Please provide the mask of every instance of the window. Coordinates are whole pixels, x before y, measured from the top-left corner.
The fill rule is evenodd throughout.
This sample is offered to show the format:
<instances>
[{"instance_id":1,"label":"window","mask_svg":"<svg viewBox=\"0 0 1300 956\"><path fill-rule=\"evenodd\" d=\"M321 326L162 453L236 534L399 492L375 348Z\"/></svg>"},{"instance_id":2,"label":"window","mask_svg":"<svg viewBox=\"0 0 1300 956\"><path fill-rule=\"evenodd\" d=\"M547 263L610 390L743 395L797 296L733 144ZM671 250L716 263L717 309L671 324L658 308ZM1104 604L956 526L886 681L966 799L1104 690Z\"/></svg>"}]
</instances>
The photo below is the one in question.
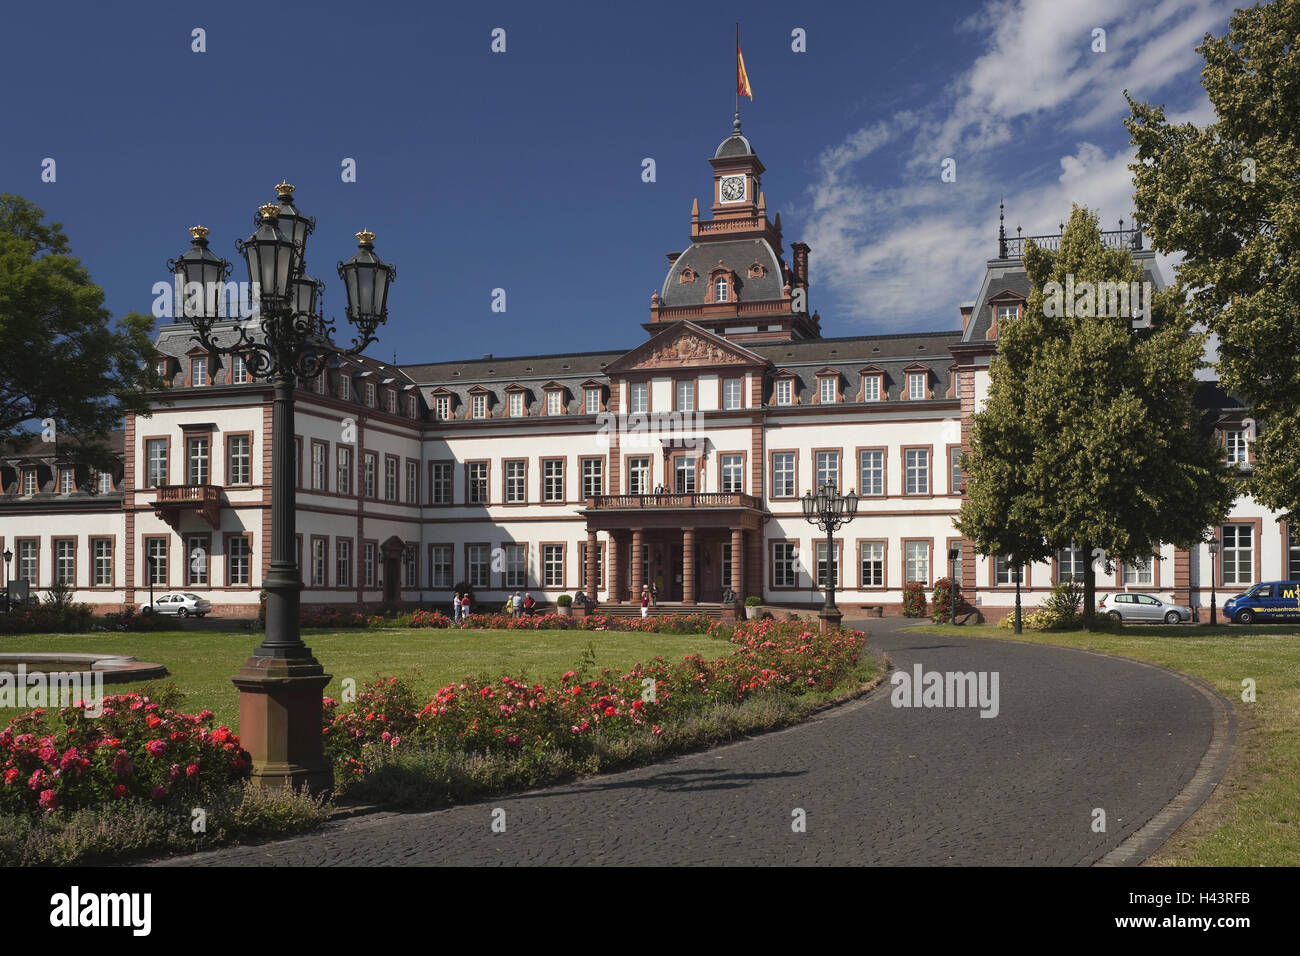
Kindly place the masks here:
<instances>
[{"instance_id":1,"label":"window","mask_svg":"<svg viewBox=\"0 0 1300 956\"><path fill-rule=\"evenodd\" d=\"M55 573L54 579L56 583L70 586L75 585L75 563L76 543L75 539L56 539L54 543Z\"/></svg>"},{"instance_id":2,"label":"window","mask_svg":"<svg viewBox=\"0 0 1300 956\"><path fill-rule=\"evenodd\" d=\"M209 584L209 554L211 546L209 535L194 535L186 538L185 549L185 556L186 566L184 579L187 586L200 586Z\"/></svg>"},{"instance_id":3,"label":"window","mask_svg":"<svg viewBox=\"0 0 1300 956\"><path fill-rule=\"evenodd\" d=\"M604 494L603 481L603 459L597 458L584 458L582 462L582 477L583 499L598 496Z\"/></svg>"},{"instance_id":4,"label":"window","mask_svg":"<svg viewBox=\"0 0 1300 956\"><path fill-rule=\"evenodd\" d=\"M311 543L311 587L324 588L327 582L326 549L327 539L313 537Z\"/></svg>"},{"instance_id":5,"label":"window","mask_svg":"<svg viewBox=\"0 0 1300 956\"><path fill-rule=\"evenodd\" d=\"M926 398L926 373L909 373L908 378L908 396L910 400L918 400Z\"/></svg>"},{"instance_id":6,"label":"window","mask_svg":"<svg viewBox=\"0 0 1300 956\"><path fill-rule=\"evenodd\" d=\"M374 588L376 584L377 554L377 547L375 542L365 542L363 546L363 586L367 588ZM451 546L446 546L449 552ZM450 561L450 554L447 559Z\"/></svg>"},{"instance_id":7,"label":"window","mask_svg":"<svg viewBox=\"0 0 1300 956\"><path fill-rule=\"evenodd\" d=\"M485 419L487 416L487 398L486 394L479 393L472 396L472 417L475 419Z\"/></svg>"},{"instance_id":8,"label":"window","mask_svg":"<svg viewBox=\"0 0 1300 956\"><path fill-rule=\"evenodd\" d=\"M522 588L527 586L526 573L526 546L521 544L509 544L504 547L504 588Z\"/></svg>"},{"instance_id":9,"label":"window","mask_svg":"<svg viewBox=\"0 0 1300 956\"><path fill-rule=\"evenodd\" d=\"M1005 323L1018 317L1018 306L1014 305L1003 305L997 307L997 321L999 328Z\"/></svg>"},{"instance_id":10,"label":"window","mask_svg":"<svg viewBox=\"0 0 1300 956\"><path fill-rule=\"evenodd\" d=\"M779 406L787 406L792 404L793 388L793 381L787 378L776 381L775 385L774 398L775 404Z\"/></svg>"},{"instance_id":11,"label":"window","mask_svg":"<svg viewBox=\"0 0 1300 956\"><path fill-rule=\"evenodd\" d=\"M833 485L839 488L839 466L840 454L836 451L817 451L815 455L815 466L816 472L815 483L818 488L824 485L828 486Z\"/></svg>"},{"instance_id":12,"label":"window","mask_svg":"<svg viewBox=\"0 0 1300 956\"><path fill-rule=\"evenodd\" d=\"M867 449L860 451L860 464L859 495L884 495L884 449Z\"/></svg>"},{"instance_id":13,"label":"window","mask_svg":"<svg viewBox=\"0 0 1300 956\"><path fill-rule=\"evenodd\" d=\"M38 542L33 540L23 540L18 542L18 552L17 577L28 581L30 586L34 588L38 583Z\"/></svg>"},{"instance_id":14,"label":"window","mask_svg":"<svg viewBox=\"0 0 1300 956\"><path fill-rule=\"evenodd\" d=\"M723 276L717 278L715 282L715 301L720 303L728 301L728 282L727 277Z\"/></svg>"},{"instance_id":15,"label":"window","mask_svg":"<svg viewBox=\"0 0 1300 956\"><path fill-rule=\"evenodd\" d=\"M696 456L681 455L674 460L674 486L673 491L678 494L694 494L696 489Z\"/></svg>"},{"instance_id":16,"label":"window","mask_svg":"<svg viewBox=\"0 0 1300 956\"><path fill-rule=\"evenodd\" d=\"M929 449L906 449L905 454L905 494L929 494Z\"/></svg>"},{"instance_id":17,"label":"window","mask_svg":"<svg viewBox=\"0 0 1300 956\"><path fill-rule=\"evenodd\" d=\"M250 585L251 547L248 539L242 536L238 536L227 539L227 546L228 556L227 583L231 585Z\"/></svg>"},{"instance_id":18,"label":"window","mask_svg":"<svg viewBox=\"0 0 1300 956\"><path fill-rule=\"evenodd\" d=\"M542 463L543 469L543 502L564 502L564 459L544 459Z\"/></svg>"},{"instance_id":19,"label":"window","mask_svg":"<svg viewBox=\"0 0 1300 956\"><path fill-rule=\"evenodd\" d=\"M796 458L796 452L777 452L772 455L772 484L771 497L775 498L786 497L794 497L796 493L796 478L795 474Z\"/></svg>"},{"instance_id":20,"label":"window","mask_svg":"<svg viewBox=\"0 0 1300 956\"><path fill-rule=\"evenodd\" d=\"M881 401L881 376L877 375L868 375L863 377L863 400L867 402Z\"/></svg>"},{"instance_id":21,"label":"window","mask_svg":"<svg viewBox=\"0 0 1300 956\"><path fill-rule=\"evenodd\" d=\"M98 587L109 586L113 585L113 538L96 538L91 540L91 546L93 559L92 580L92 585Z\"/></svg>"},{"instance_id":22,"label":"window","mask_svg":"<svg viewBox=\"0 0 1300 956\"><path fill-rule=\"evenodd\" d=\"M829 552L831 564L828 568L828 556L827 541L817 541L815 551L816 563L817 585L821 587L826 587L828 583L837 581L838 575L837 570L839 562L838 558L839 543L835 542L835 547Z\"/></svg>"},{"instance_id":23,"label":"window","mask_svg":"<svg viewBox=\"0 0 1300 956\"><path fill-rule=\"evenodd\" d=\"M600 410L601 389L589 386L585 391L585 399L584 410L586 414L598 414Z\"/></svg>"},{"instance_id":24,"label":"window","mask_svg":"<svg viewBox=\"0 0 1300 956\"><path fill-rule=\"evenodd\" d=\"M396 391L390 388L385 390L385 410L391 414L396 414L397 408L397 398Z\"/></svg>"},{"instance_id":25,"label":"window","mask_svg":"<svg viewBox=\"0 0 1300 956\"><path fill-rule=\"evenodd\" d=\"M59 494L67 495L76 492L75 476L75 472L73 468L59 468Z\"/></svg>"},{"instance_id":26,"label":"window","mask_svg":"<svg viewBox=\"0 0 1300 956\"><path fill-rule=\"evenodd\" d=\"M326 443L313 440L311 450L311 487L316 490L328 490L327 479L328 455L327 451L328 447Z\"/></svg>"},{"instance_id":27,"label":"window","mask_svg":"<svg viewBox=\"0 0 1300 956\"><path fill-rule=\"evenodd\" d=\"M418 473L419 463L415 461L407 461L406 468L406 502L412 504L418 504Z\"/></svg>"},{"instance_id":28,"label":"window","mask_svg":"<svg viewBox=\"0 0 1300 956\"><path fill-rule=\"evenodd\" d=\"M637 495L650 493L650 457L633 457L628 460L629 484L629 494Z\"/></svg>"},{"instance_id":29,"label":"window","mask_svg":"<svg viewBox=\"0 0 1300 956\"><path fill-rule=\"evenodd\" d=\"M192 437L187 440L187 481L190 486L208 484L209 468L209 439L205 437Z\"/></svg>"},{"instance_id":30,"label":"window","mask_svg":"<svg viewBox=\"0 0 1300 956\"><path fill-rule=\"evenodd\" d=\"M366 381L364 390L365 400L365 404L369 407L375 407L376 403L376 384L371 381Z\"/></svg>"},{"instance_id":31,"label":"window","mask_svg":"<svg viewBox=\"0 0 1300 956\"><path fill-rule=\"evenodd\" d=\"M884 587L884 542L861 542L860 547L860 587Z\"/></svg>"},{"instance_id":32,"label":"window","mask_svg":"<svg viewBox=\"0 0 1300 956\"><path fill-rule=\"evenodd\" d=\"M1248 451L1246 439L1246 434L1244 430L1228 430L1225 434L1225 442L1228 462L1234 464L1241 464L1248 462Z\"/></svg>"},{"instance_id":33,"label":"window","mask_svg":"<svg viewBox=\"0 0 1300 956\"><path fill-rule=\"evenodd\" d=\"M579 543L579 554L582 577L579 585L580 589L585 590L587 584L589 567L588 562L588 544L584 541ZM603 589L604 576L603 571L603 547L598 544L594 551L595 570L599 589Z\"/></svg>"},{"instance_id":34,"label":"window","mask_svg":"<svg viewBox=\"0 0 1300 956\"><path fill-rule=\"evenodd\" d=\"M25 495L32 495L36 494L38 489L37 482L37 475L35 469L25 469L23 472L23 489L22 493ZM151 486L156 486L154 482L150 481Z\"/></svg>"},{"instance_id":35,"label":"window","mask_svg":"<svg viewBox=\"0 0 1300 956\"><path fill-rule=\"evenodd\" d=\"M409 418L416 419L418 418L418 401L416 396L412 394L407 397L407 415Z\"/></svg>"},{"instance_id":36,"label":"window","mask_svg":"<svg viewBox=\"0 0 1300 956\"><path fill-rule=\"evenodd\" d=\"M508 397L508 411L509 417L516 418L523 417L524 411L523 393L519 391L515 391L510 393Z\"/></svg>"},{"instance_id":37,"label":"window","mask_svg":"<svg viewBox=\"0 0 1300 956\"><path fill-rule=\"evenodd\" d=\"M232 358L230 374L230 382L233 384L242 384L247 383L249 379L247 365L245 358L239 355L234 355Z\"/></svg>"},{"instance_id":38,"label":"window","mask_svg":"<svg viewBox=\"0 0 1300 956\"><path fill-rule=\"evenodd\" d=\"M737 409L742 408L742 394L743 380L738 378L724 380L723 387L723 409Z\"/></svg>"},{"instance_id":39,"label":"window","mask_svg":"<svg viewBox=\"0 0 1300 956\"><path fill-rule=\"evenodd\" d=\"M962 472L960 464L960 459L962 452L960 446L955 446L948 449L950 472L949 494L959 494L962 480Z\"/></svg>"},{"instance_id":40,"label":"window","mask_svg":"<svg viewBox=\"0 0 1300 956\"><path fill-rule=\"evenodd\" d=\"M430 552L431 568L431 588L452 588L452 544L437 544L431 546Z\"/></svg>"},{"instance_id":41,"label":"window","mask_svg":"<svg viewBox=\"0 0 1300 956\"><path fill-rule=\"evenodd\" d=\"M1009 556L1005 555L997 555L994 560L994 585L1013 585L1016 581L1016 571Z\"/></svg>"},{"instance_id":42,"label":"window","mask_svg":"<svg viewBox=\"0 0 1300 956\"><path fill-rule=\"evenodd\" d=\"M109 493L113 491L113 477L111 473L107 472L99 472L96 476L96 485L98 493Z\"/></svg>"},{"instance_id":43,"label":"window","mask_svg":"<svg viewBox=\"0 0 1300 956\"><path fill-rule=\"evenodd\" d=\"M250 435L229 435L226 441L227 484L250 484L251 478Z\"/></svg>"},{"instance_id":44,"label":"window","mask_svg":"<svg viewBox=\"0 0 1300 956\"><path fill-rule=\"evenodd\" d=\"M1248 584L1253 580L1253 558L1252 525L1223 525L1220 560L1223 585Z\"/></svg>"},{"instance_id":45,"label":"window","mask_svg":"<svg viewBox=\"0 0 1300 956\"><path fill-rule=\"evenodd\" d=\"M694 410L694 381L680 381L676 383L676 409L682 411L690 411Z\"/></svg>"},{"instance_id":46,"label":"window","mask_svg":"<svg viewBox=\"0 0 1300 956\"><path fill-rule=\"evenodd\" d=\"M328 388L328 372L323 370L313 381L314 391L318 394L323 395L327 394Z\"/></svg>"},{"instance_id":47,"label":"window","mask_svg":"<svg viewBox=\"0 0 1300 956\"><path fill-rule=\"evenodd\" d=\"M450 405L450 396L438 396L435 401L435 415L438 420L448 420L451 418Z\"/></svg>"},{"instance_id":48,"label":"window","mask_svg":"<svg viewBox=\"0 0 1300 956\"><path fill-rule=\"evenodd\" d=\"M398 484L399 480L398 459L389 456L385 460L385 500L395 501L399 499L399 489Z\"/></svg>"},{"instance_id":49,"label":"window","mask_svg":"<svg viewBox=\"0 0 1300 956\"><path fill-rule=\"evenodd\" d=\"M336 574L335 583L337 587L350 587L352 582L352 560L351 539L337 538L336 543Z\"/></svg>"},{"instance_id":50,"label":"window","mask_svg":"<svg viewBox=\"0 0 1300 956\"><path fill-rule=\"evenodd\" d=\"M732 548L730 543L722 543L720 549L721 585L725 590L731 587L732 579Z\"/></svg>"},{"instance_id":51,"label":"window","mask_svg":"<svg viewBox=\"0 0 1300 956\"><path fill-rule=\"evenodd\" d=\"M166 585L168 578L168 569L167 538L146 538L146 569L147 580L154 585Z\"/></svg>"},{"instance_id":52,"label":"window","mask_svg":"<svg viewBox=\"0 0 1300 956\"><path fill-rule=\"evenodd\" d=\"M929 584L930 545L929 541L905 541L904 546L905 566L904 570L906 582L918 581L924 584Z\"/></svg>"},{"instance_id":53,"label":"window","mask_svg":"<svg viewBox=\"0 0 1300 956\"><path fill-rule=\"evenodd\" d=\"M837 400L837 388L835 379L830 377L824 377L819 380L819 402L822 404L834 404Z\"/></svg>"},{"instance_id":54,"label":"window","mask_svg":"<svg viewBox=\"0 0 1300 956\"><path fill-rule=\"evenodd\" d=\"M489 504L488 474L489 463L481 461L467 463L467 499L469 504Z\"/></svg>"},{"instance_id":55,"label":"window","mask_svg":"<svg viewBox=\"0 0 1300 956\"><path fill-rule=\"evenodd\" d=\"M162 358L157 361L156 369L157 375L164 380L170 379L170 359L166 358ZM168 380L167 385L171 383Z\"/></svg>"},{"instance_id":56,"label":"window","mask_svg":"<svg viewBox=\"0 0 1300 956\"><path fill-rule=\"evenodd\" d=\"M364 497L373 499L377 497L377 456L373 453L366 453L363 460L364 474Z\"/></svg>"},{"instance_id":57,"label":"window","mask_svg":"<svg viewBox=\"0 0 1300 956\"><path fill-rule=\"evenodd\" d=\"M146 443L146 463L148 487L160 487L166 484L168 476L167 445L166 439L149 439ZM34 488L30 491L25 489L24 493L29 494L34 493ZM34 472L30 472L32 477L34 485Z\"/></svg>"},{"instance_id":58,"label":"window","mask_svg":"<svg viewBox=\"0 0 1300 956\"><path fill-rule=\"evenodd\" d=\"M1073 546L1057 551L1057 582L1075 581L1082 582L1085 578L1084 557L1080 548Z\"/></svg>"},{"instance_id":59,"label":"window","mask_svg":"<svg viewBox=\"0 0 1300 956\"><path fill-rule=\"evenodd\" d=\"M564 588L564 546L557 544L548 544L542 546L543 558L543 586L547 588Z\"/></svg>"},{"instance_id":60,"label":"window","mask_svg":"<svg viewBox=\"0 0 1300 956\"><path fill-rule=\"evenodd\" d=\"M435 462L431 464L430 493L430 503L437 505L447 505L452 503L453 466L451 462Z\"/></svg>"},{"instance_id":61,"label":"window","mask_svg":"<svg viewBox=\"0 0 1300 956\"><path fill-rule=\"evenodd\" d=\"M797 587L797 580L796 560L797 556L797 545L792 542L776 542L773 546L773 579L775 587Z\"/></svg>"},{"instance_id":62,"label":"window","mask_svg":"<svg viewBox=\"0 0 1300 956\"><path fill-rule=\"evenodd\" d=\"M1125 562L1122 566L1122 581L1125 586L1154 586L1154 559L1131 563Z\"/></svg>"},{"instance_id":63,"label":"window","mask_svg":"<svg viewBox=\"0 0 1300 956\"><path fill-rule=\"evenodd\" d=\"M649 411L649 384L644 382L630 383L629 390L630 399L629 404L629 413L644 413Z\"/></svg>"},{"instance_id":64,"label":"window","mask_svg":"<svg viewBox=\"0 0 1300 956\"><path fill-rule=\"evenodd\" d=\"M743 493L743 474L744 456L740 454L727 454L720 457L721 492L727 494ZM729 581L729 577L724 576L724 582Z\"/></svg>"},{"instance_id":65,"label":"window","mask_svg":"<svg viewBox=\"0 0 1300 956\"><path fill-rule=\"evenodd\" d=\"M352 460L352 448L341 444L336 451L336 493L343 495L351 495Z\"/></svg>"},{"instance_id":66,"label":"window","mask_svg":"<svg viewBox=\"0 0 1300 956\"><path fill-rule=\"evenodd\" d=\"M546 391L547 415L560 415L562 412L562 392L556 389Z\"/></svg>"},{"instance_id":67,"label":"window","mask_svg":"<svg viewBox=\"0 0 1300 956\"><path fill-rule=\"evenodd\" d=\"M206 357L196 358L191 360L191 384L194 386L204 386L208 384L208 361Z\"/></svg>"},{"instance_id":68,"label":"window","mask_svg":"<svg viewBox=\"0 0 1300 956\"><path fill-rule=\"evenodd\" d=\"M339 398L346 401L351 399L352 388L351 390L352 378L348 375L340 374L339 379Z\"/></svg>"},{"instance_id":69,"label":"window","mask_svg":"<svg viewBox=\"0 0 1300 956\"><path fill-rule=\"evenodd\" d=\"M506 503L522 503L526 501L526 460L505 460L504 467L505 495L504 499Z\"/></svg>"},{"instance_id":70,"label":"window","mask_svg":"<svg viewBox=\"0 0 1300 956\"><path fill-rule=\"evenodd\" d=\"M418 550L415 546L409 544L403 555L403 567L404 577L403 588L412 589L418 588Z\"/></svg>"}]
</instances>

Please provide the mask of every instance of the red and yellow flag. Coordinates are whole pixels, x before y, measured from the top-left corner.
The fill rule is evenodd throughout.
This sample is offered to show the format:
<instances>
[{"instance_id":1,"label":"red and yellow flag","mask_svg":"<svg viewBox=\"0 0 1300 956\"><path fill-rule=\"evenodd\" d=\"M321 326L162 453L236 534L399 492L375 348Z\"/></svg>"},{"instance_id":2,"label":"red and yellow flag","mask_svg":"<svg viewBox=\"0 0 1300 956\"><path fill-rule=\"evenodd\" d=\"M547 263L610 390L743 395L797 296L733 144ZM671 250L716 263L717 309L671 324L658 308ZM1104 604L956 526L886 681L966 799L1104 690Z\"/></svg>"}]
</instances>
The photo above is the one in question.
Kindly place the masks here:
<instances>
[{"instance_id":1,"label":"red and yellow flag","mask_svg":"<svg viewBox=\"0 0 1300 956\"><path fill-rule=\"evenodd\" d=\"M749 97L753 102L753 93L748 79L740 46L737 40L736 51L737 85L737 96L743 95Z\"/></svg>"}]
</instances>

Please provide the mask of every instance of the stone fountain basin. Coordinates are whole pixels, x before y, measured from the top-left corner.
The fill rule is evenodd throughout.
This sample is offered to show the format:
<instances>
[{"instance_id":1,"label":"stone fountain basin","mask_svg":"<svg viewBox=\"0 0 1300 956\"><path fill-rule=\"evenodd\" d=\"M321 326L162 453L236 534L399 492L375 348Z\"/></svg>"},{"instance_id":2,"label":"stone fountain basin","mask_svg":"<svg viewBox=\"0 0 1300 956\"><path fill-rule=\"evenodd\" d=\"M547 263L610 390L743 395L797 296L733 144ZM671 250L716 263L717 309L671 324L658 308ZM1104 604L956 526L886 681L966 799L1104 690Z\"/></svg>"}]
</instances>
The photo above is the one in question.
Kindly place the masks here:
<instances>
[{"instance_id":1,"label":"stone fountain basin","mask_svg":"<svg viewBox=\"0 0 1300 956\"><path fill-rule=\"evenodd\" d=\"M0 670L16 674L19 664L24 665L27 673L81 673L88 679L94 674L99 674L103 683L123 683L167 677L169 672L162 664L142 662L131 656L103 654L86 654L62 652L0 652Z\"/></svg>"}]
</instances>

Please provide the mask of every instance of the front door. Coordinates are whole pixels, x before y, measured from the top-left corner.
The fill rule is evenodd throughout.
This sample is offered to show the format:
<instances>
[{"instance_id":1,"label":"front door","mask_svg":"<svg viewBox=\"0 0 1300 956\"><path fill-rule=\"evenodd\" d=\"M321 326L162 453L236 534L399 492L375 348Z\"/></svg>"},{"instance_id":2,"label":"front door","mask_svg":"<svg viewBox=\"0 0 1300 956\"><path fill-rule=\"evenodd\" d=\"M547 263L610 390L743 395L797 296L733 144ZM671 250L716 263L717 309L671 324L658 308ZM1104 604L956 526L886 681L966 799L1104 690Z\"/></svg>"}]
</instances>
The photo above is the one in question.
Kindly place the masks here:
<instances>
[{"instance_id":1,"label":"front door","mask_svg":"<svg viewBox=\"0 0 1300 956\"><path fill-rule=\"evenodd\" d=\"M714 603L720 601L722 593L721 574L721 548L718 542L706 541L699 549L700 561L697 565L697 600L702 603Z\"/></svg>"},{"instance_id":2,"label":"front door","mask_svg":"<svg viewBox=\"0 0 1300 956\"><path fill-rule=\"evenodd\" d=\"M395 604L399 599L400 569L400 562L397 555L385 555L383 563L383 584L384 602L388 604Z\"/></svg>"}]
</instances>

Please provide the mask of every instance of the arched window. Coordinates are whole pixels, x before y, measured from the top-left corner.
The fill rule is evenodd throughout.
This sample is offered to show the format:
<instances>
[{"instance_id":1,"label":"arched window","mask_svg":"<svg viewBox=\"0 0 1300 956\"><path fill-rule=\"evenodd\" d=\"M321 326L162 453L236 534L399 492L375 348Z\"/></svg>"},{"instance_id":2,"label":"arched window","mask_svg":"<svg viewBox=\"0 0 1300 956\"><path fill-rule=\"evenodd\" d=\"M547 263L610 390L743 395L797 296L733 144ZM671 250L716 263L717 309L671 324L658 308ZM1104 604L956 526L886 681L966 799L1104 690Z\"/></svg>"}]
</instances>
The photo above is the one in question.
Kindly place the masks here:
<instances>
[{"instance_id":1,"label":"arched window","mask_svg":"<svg viewBox=\"0 0 1300 956\"><path fill-rule=\"evenodd\" d=\"M724 276L720 276L715 281L715 302L724 302L728 301L728 279Z\"/></svg>"}]
</instances>

